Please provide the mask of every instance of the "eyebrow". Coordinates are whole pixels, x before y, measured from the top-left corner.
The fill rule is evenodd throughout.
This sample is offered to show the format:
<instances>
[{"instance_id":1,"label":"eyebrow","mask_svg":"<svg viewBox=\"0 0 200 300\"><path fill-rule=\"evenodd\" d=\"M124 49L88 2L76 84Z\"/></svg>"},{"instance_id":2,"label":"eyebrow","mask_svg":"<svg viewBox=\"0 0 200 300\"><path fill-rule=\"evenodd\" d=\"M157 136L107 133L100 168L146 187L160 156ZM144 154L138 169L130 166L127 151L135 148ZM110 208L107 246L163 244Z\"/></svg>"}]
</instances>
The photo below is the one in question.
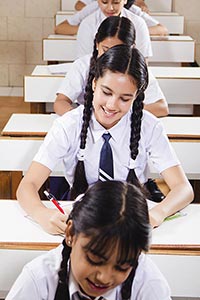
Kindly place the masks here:
<instances>
[{"instance_id":1,"label":"eyebrow","mask_svg":"<svg viewBox=\"0 0 200 300\"><path fill-rule=\"evenodd\" d=\"M126 94L121 94L121 96L134 97L134 94L130 94L126 93L128 94L124 93ZM113 92L113 90L106 86L102 84L101 86L104 88L105 88L111 92Z\"/></svg>"}]
</instances>

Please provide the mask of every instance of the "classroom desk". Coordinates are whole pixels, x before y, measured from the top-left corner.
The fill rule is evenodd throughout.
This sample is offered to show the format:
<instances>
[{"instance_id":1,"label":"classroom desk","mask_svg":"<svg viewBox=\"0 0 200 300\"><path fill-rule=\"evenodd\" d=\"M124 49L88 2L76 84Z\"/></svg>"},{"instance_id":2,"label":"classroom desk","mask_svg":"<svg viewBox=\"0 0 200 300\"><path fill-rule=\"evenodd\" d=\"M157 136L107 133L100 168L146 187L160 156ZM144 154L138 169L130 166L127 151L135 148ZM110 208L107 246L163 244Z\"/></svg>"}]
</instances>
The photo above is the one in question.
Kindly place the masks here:
<instances>
[{"instance_id":1,"label":"classroom desk","mask_svg":"<svg viewBox=\"0 0 200 300\"><path fill-rule=\"evenodd\" d=\"M150 66L149 68L158 81L159 84L165 96L169 106L170 114L193 114L193 105L199 105L200 101L200 97L198 92L196 93L190 92L193 91L200 91L200 67L160 67ZM62 82L66 72L71 68L71 63L64 63L66 64L50 65L39 65L35 67L31 75L24 77L24 102L30 102L31 106L31 111L33 111L32 106L48 103L54 103L58 89ZM39 85L41 89L37 89ZM45 111L39 111L43 113Z\"/></svg>"},{"instance_id":2,"label":"classroom desk","mask_svg":"<svg viewBox=\"0 0 200 300\"><path fill-rule=\"evenodd\" d=\"M151 248L149 254L161 270L166 277L172 289L172 296L200 296L200 287L199 283L200 269L200 235L197 233L200 226L200 205L196 204L192 204L183 210L188 215L173 220L164 222L161 226L153 230ZM30 220L20 208L17 201L13 200L0 200L0 226L5 229L0 231L0 264L1 268L0 277L0 293L5 295L11 286L24 264L40 254L57 246L62 241L63 237L48 234L41 229L39 225ZM51 202L43 202L50 206Z\"/></svg>"},{"instance_id":3,"label":"classroom desk","mask_svg":"<svg viewBox=\"0 0 200 300\"><path fill-rule=\"evenodd\" d=\"M155 19L161 24L165 26L168 30L168 33L171 34L179 34L179 35L184 33L184 16L179 15L178 13L172 12L161 12L154 13L156 12L150 14ZM56 26L66 20L71 16L75 14L74 13L73 11L58 11L55 16L55 26Z\"/></svg>"},{"instance_id":4,"label":"classroom desk","mask_svg":"<svg viewBox=\"0 0 200 300\"><path fill-rule=\"evenodd\" d=\"M153 56L148 58L148 60L151 64L154 63L174 63L178 64L186 62L194 62L195 54L195 41L189 36L184 36L168 36L164 37L158 36L151 36L151 41L153 53ZM72 61L77 58L76 51L76 42L77 44L76 36L64 35L58 35L54 34L47 37L49 38L43 39L43 60L49 61Z\"/></svg>"},{"instance_id":5,"label":"classroom desk","mask_svg":"<svg viewBox=\"0 0 200 300\"><path fill-rule=\"evenodd\" d=\"M157 1L153 0L148 0L144 1L146 2L149 8L153 13L153 11L160 12L171 12L172 10L172 0L161 0ZM61 0L61 10L65 11L68 10L74 11L74 6L76 2L76 0Z\"/></svg>"},{"instance_id":6,"label":"classroom desk","mask_svg":"<svg viewBox=\"0 0 200 300\"><path fill-rule=\"evenodd\" d=\"M44 137L52 125L54 120L59 116L55 114L28 114L30 113L21 114L13 113L7 123L3 129L1 133L2 136L6 136L15 137L15 136L22 137L26 136L37 137ZM164 126L167 134L170 139L200 139L200 117L174 117L176 116L171 117L167 116L160 119Z\"/></svg>"}]
</instances>

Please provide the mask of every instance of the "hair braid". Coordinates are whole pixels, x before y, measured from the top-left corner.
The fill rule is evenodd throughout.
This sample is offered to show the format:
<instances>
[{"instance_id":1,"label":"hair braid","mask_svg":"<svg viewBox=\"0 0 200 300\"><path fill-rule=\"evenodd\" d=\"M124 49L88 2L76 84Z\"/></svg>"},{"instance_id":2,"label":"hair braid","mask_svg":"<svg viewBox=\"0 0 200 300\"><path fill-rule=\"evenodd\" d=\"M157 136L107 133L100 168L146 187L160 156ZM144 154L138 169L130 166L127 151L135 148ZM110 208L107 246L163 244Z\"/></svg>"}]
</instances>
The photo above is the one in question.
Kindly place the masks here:
<instances>
[{"instance_id":1,"label":"hair braid","mask_svg":"<svg viewBox=\"0 0 200 300\"><path fill-rule=\"evenodd\" d=\"M122 300L127 300L131 298L131 291L133 282L135 275L136 270L138 265L138 259L137 257L135 264L132 269L128 277L124 283L122 285L121 292Z\"/></svg>"},{"instance_id":2,"label":"hair braid","mask_svg":"<svg viewBox=\"0 0 200 300\"><path fill-rule=\"evenodd\" d=\"M85 149L86 143L87 135L90 119L91 119L92 107L93 96L92 83L94 77L95 63L95 58L91 58L91 65L88 77L87 85L86 85L84 97L85 101L84 103L83 118L83 122L80 137L80 149ZM88 186L88 183L86 177L85 170L84 161L80 160L78 160L75 170L74 180L72 188L70 192L70 199L75 199L78 195L83 193L87 190Z\"/></svg>"},{"instance_id":3,"label":"hair braid","mask_svg":"<svg viewBox=\"0 0 200 300\"><path fill-rule=\"evenodd\" d=\"M59 278L54 300L70 300L68 285L69 279L68 268L67 266L71 251L71 247L68 247L64 239L62 243L63 245L62 256L62 260L58 274Z\"/></svg>"},{"instance_id":4,"label":"hair braid","mask_svg":"<svg viewBox=\"0 0 200 300\"><path fill-rule=\"evenodd\" d=\"M131 118L131 128L130 147L131 157L134 161L135 160L138 154L139 143L141 130L141 124L143 112L143 106L144 94L142 91L137 97L133 103ZM127 182L131 183L141 188L141 185L137 177L134 169L129 169L129 172L127 178Z\"/></svg>"}]
</instances>

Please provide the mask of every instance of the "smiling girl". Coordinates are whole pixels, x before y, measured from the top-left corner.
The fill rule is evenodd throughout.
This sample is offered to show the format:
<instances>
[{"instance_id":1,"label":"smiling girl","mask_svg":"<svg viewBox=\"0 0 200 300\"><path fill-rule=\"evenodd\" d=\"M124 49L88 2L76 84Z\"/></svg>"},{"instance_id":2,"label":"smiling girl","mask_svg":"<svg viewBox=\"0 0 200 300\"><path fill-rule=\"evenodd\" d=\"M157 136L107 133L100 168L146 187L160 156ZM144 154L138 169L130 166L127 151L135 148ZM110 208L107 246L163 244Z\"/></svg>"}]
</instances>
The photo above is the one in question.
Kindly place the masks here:
<instances>
[{"instance_id":1,"label":"smiling girl","mask_svg":"<svg viewBox=\"0 0 200 300\"><path fill-rule=\"evenodd\" d=\"M147 180L146 170L150 159L169 187L170 191L164 199L149 211L151 227L159 226L165 218L189 204L193 198L193 191L164 131L163 127L159 119L143 109L144 91L148 83L148 75L147 66L144 58L138 50L124 45L118 45L111 48L98 58L95 67L89 75L86 89L84 107L80 106L76 109L70 111L61 117L56 119L34 159L28 171L22 180L17 191L17 198L23 209L47 231L53 233L63 233L66 228L66 216L58 211L47 208L41 202L38 191L58 163L63 162L66 179L72 188L70 198L73 199L78 195L85 192L89 186L99 180L99 166L101 149L104 143L103 134L107 133L111 134L110 143L113 155L114 180L126 181L138 186L143 185Z\"/></svg>"},{"instance_id":2,"label":"smiling girl","mask_svg":"<svg viewBox=\"0 0 200 300\"><path fill-rule=\"evenodd\" d=\"M98 182L88 189L85 194L80 196L75 202L66 224L65 238L63 244L41 256L26 265L5 300L21 299L38 300L76 300L80 299L135 300L171 300L168 284L154 263L143 252L147 252L149 245L150 229L146 198L139 189L130 184L117 181L108 181L106 182Z\"/></svg>"}]
</instances>

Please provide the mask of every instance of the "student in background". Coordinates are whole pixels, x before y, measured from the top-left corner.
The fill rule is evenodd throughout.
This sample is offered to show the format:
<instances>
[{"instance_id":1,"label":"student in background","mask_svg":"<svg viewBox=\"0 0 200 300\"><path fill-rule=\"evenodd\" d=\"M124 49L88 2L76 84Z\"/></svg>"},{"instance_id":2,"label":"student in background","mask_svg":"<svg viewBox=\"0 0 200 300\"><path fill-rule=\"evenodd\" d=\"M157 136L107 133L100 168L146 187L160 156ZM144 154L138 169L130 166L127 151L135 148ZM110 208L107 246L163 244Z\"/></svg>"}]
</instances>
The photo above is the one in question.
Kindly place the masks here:
<instances>
[{"instance_id":1,"label":"student in background","mask_svg":"<svg viewBox=\"0 0 200 300\"><path fill-rule=\"evenodd\" d=\"M77 33L78 29L78 27L83 20L83 19L94 12L98 9L98 2L95 0L91 0L88 4L84 9L70 17L66 20L56 26L54 30L56 34L64 34L73 35ZM133 4L132 6L132 0L130 0L123 6L128 9L133 13L143 18L147 25L149 30L150 35L167 35L168 33L166 27L161 24L151 16L148 14L144 12L137 6Z\"/></svg>"},{"instance_id":2,"label":"student in background","mask_svg":"<svg viewBox=\"0 0 200 300\"><path fill-rule=\"evenodd\" d=\"M88 189L84 195L81 195L75 203L67 221L65 233L65 238L62 244L56 248L35 259L27 264L11 289L6 300L24 299L35 300L41 300L100 299L99 296L104 299L143 300L171 299L169 286L161 273L151 260L144 252L148 251L149 246L150 232L149 220L146 199L139 189L130 184L117 181L108 181L106 182L98 182Z\"/></svg>"},{"instance_id":3,"label":"student in background","mask_svg":"<svg viewBox=\"0 0 200 300\"><path fill-rule=\"evenodd\" d=\"M144 12L149 13L149 11L148 7L145 2L144 0L129 0L126 2L131 2L131 5L134 4L137 6L141 8L141 10L146 11ZM96 0L78 0L75 4L75 10L79 11L81 10L87 5Z\"/></svg>"},{"instance_id":4,"label":"student in background","mask_svg":"<svg viewBox=\"0 0 200 300\"><path fill-rule=\"evenodd\" d=\"M97 10L93 13L86 17L81 23L78 30L77 37L77 56L80 57L87 54L91 53L93 49L93 42L98 28L101 23L106 17L115 16L122 16L126 17L130 19L134 25L136 34L135 44L137 49L141 52L146 59L150 56L152 56L152 51L150 38L147 25L144 20L140 17L132 13L128 10L123 7L126 1L127 0L123 0L119 1L113 5L113 0L107 0L105 4L103 0L98 0L98 4L99 6Z\"/></svg>"},{"instance_id":5,"label":"student in background","mask_svg":"<svg viewBox=\"0 0 200 300\"><path fill-rule=\"evenodd\" d=\"M84 93L88 75L90 62L91 57L91 64L95 65L96 59L112 46L119 44L125 44L129 46L134 46L135 42L135 31L133 23L128 19L124 17L112 16L104 20L99 27L95 38L92 56L89 54L78 59L74 62L71 68L67 73L62 83L57 92L57 96L54 105L54 112L61 115L70 110L73 109L75 101L82 105L84 102ZM165 98L159 86L157 81L151 72L149 72L149 83L145 93L144 108L159 117L168 115L168 106Z\"/></svg>"},{"instance_id":6,"label":"student in background","mask_svg":"<svg viewBox=\"0 0 200 300\"><path fill-rule=\"evenodd\" d=\"M66 226L66 216L58 211L45 207L40 199L38 191L58 163L63 162L65 177L71 188L69 199L73 199L78 195L85 192L89 186L100 180L101 160L101 153L102 147L105 143L104 137L110 137L109 142L111 149L109 166L114 168L113 174L108 177L114 180L126 181L138 186L143 185L147 180L146 170L150 158L156 170L160 173L170 190L165 199L149 210L150 223L152 227L159 226L165 218L186 206L193 200L193 191L175 154L159 119L143 109L144 91L148 84L148 72L145 60L139 51L126 45L118 45L109 49L97 59L95 67L90 69L86 89L84 105L70 111L54 121L53 125L47 134L40 148L18 188L17 193L17 199L24 210L47 231L56 234L65 232Z\"/></svg>"}]
</instances>

